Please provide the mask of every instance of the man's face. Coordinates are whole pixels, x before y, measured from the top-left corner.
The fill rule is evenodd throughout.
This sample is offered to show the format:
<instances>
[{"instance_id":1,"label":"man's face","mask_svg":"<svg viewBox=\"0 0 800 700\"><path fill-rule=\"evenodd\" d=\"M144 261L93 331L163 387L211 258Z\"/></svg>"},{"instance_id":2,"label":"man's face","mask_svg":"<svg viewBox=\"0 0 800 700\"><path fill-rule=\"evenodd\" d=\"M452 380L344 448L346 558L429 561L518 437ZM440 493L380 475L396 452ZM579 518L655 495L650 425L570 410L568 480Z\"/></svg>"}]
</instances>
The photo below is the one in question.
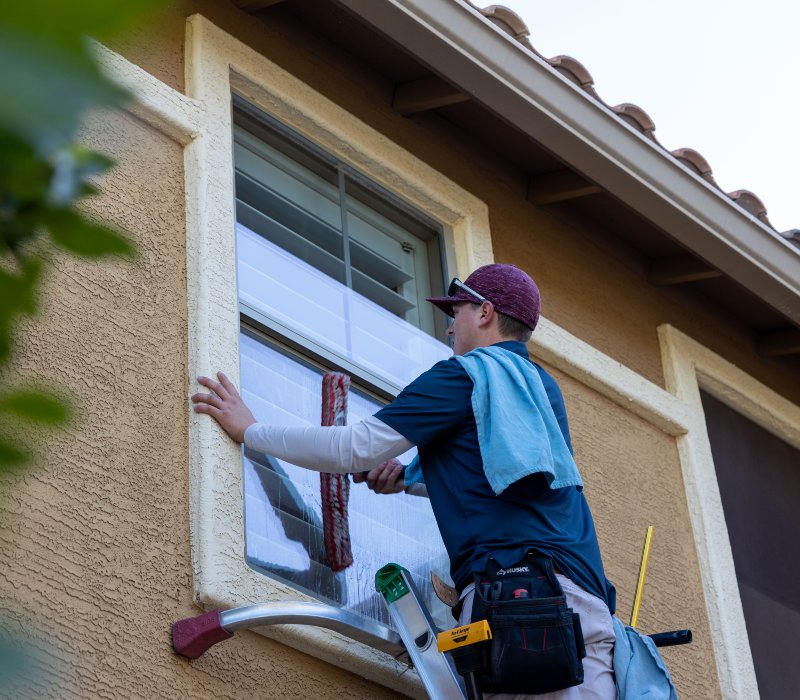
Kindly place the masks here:
<instances>
[{"instance_id":1,"label":"man's face","mask_svg":"<svg viewBox=\"0 0 800 700\"><path fill-rule=\"evenodd\" d=\"M455 355L462 355L479 346L478 323L480 318L481 306L470 302L458 302L453 304L454 318L447 332Z\"/></svg>"}]
</instances>

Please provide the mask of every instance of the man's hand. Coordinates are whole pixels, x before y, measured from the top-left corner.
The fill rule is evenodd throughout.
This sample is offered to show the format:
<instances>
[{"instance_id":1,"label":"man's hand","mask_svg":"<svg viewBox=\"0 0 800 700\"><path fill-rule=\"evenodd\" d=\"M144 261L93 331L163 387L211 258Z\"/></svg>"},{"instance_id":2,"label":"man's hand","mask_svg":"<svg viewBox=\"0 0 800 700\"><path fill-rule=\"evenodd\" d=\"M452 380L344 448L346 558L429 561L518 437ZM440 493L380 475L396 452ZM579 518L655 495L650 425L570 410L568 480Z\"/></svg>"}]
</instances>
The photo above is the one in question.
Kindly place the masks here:
<instances>
[{"instance_id":1,"label":"man's hand","mask_svg":"<svg viewBox=\"0 0 800 700\"><path fill-rule=\"evenodd\" d=\"M191 398L195 412L209 414L215 419L230 437L238 443L243 443L245 430L256 421L253 415L241 398L236 388L223 372L217 372L218 382L202 375L197 378L198 383L210 389L212 393L208 394L196 393Z\"/></svg>"},{"instance_id":2,"label":"man's hand","mask_svg":"<svg viewBox=\"0 0 800 700\"><path fill-rule=\"evenodd\" d=\"M370 489L379 494L391 494L403 492L405 488L404 477L405 468L398 460L394 458L383 463L367 472L353 474L353 479L354 483L359 483L366 482Z\"/></svg>"}]
</instances>

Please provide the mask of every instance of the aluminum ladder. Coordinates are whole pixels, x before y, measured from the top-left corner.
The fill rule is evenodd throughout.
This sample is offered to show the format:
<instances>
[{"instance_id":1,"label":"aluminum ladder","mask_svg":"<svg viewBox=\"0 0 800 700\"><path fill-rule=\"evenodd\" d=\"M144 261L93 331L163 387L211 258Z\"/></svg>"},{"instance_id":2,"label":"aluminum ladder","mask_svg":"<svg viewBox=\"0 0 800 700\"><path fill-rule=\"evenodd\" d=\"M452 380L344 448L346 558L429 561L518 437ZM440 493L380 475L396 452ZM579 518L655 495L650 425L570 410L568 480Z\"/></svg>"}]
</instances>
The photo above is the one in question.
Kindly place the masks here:
<instances>
[{"instance_id":1,"label":"aluminum ladder","mask_svg":"<svg viewBox=\"0 0 800 700\"><path fill-rule=\"evenodd\" d=\"M216 609L200 615L176 621L172 627L173 648L178 654L191 659L199 658L212 646L233 636L235 631L276 624L307 624L329 629L397 658L407 655L417 670L430 700L467 700L465 686L448 655L440 653L437 648L437 635L440 630L435 625L408 571L396 564L388 564L379 570L376 576L376 587L383 597L391 618L400 634L385 626L356 614L331 605L308 602L277 602L263 603L225 610Z\"/></svg>"}]
</instances>

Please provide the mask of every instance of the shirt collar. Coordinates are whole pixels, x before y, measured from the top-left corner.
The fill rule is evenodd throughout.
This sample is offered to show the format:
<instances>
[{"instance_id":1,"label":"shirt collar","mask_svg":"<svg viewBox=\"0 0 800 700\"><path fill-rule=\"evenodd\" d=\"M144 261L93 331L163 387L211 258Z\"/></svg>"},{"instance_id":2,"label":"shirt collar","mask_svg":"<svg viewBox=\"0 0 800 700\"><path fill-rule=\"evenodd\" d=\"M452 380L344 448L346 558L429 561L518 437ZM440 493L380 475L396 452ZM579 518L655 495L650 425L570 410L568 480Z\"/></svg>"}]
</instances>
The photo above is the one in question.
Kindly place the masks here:
<instances>
[{"instance_id":1,"label":"shirt collar","mask_svg":"<svg viewBox=\"0 0 800 700\"><path fill-rule=\"evenodd\" d=\"M523 357L529 360L529 355L526 343L519 341L509 340L511 341L504 341L494 344L494 346L500 347L506 350L510 351Z\"/></svg>"}]
</instances>

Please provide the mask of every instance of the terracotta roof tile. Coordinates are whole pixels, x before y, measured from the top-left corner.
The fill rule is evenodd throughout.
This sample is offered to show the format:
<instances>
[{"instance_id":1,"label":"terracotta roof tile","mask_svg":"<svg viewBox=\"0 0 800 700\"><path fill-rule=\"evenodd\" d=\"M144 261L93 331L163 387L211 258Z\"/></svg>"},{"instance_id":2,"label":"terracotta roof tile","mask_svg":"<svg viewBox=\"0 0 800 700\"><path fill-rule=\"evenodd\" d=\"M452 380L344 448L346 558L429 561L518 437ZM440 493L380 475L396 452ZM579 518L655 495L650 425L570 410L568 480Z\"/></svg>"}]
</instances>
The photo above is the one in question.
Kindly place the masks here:
<instances>
[{"instance_id":1,"label":"terracotta roof tile","mask_svg":"<svg viewBox=\"0 0 800 700\"><path fill-rule=\"evenodd\" d=\"M530 30L520 16L507 7L500 5L491 5L481 8L470 0L466 1L489 21L490 21L545 61L554 69L576 84L591 96L613 111L620 119L660 145L654 134L655 124L646 112L639 106L627 103L615 106L611 106L604 102L595 90L591 74L578 60L569 56L559 56L552 58L546 58L536 50L529 40ZM680 148L672 152L673 156L689 170L699 175L713 186L720 189L713 177L711 167L701 154L691 148ZM728 194L732 201L774 230L767 217L767 211L762 201L754 194L747 190L738 190ZM780 234L800 247L800 229L792 229Z\"/></svg>"},{"instance_id":2,"label":"terracotta roof tile","mask_svg":"<svg viewBox=\"0 0 800 700\"><path fill-rule=\"evenodd\" d=\"M529 31L527 26L523 19L510 8L500 5L492 5L482 8L470 2L481 14L520 43L533 50L529 40Z\"/></svg>"},{"instance_id":3,"label":"terracotta roof tile","mask_svg":"<svg viewBox=\"0 0 800 700\"><path fill-rule=\"evenodd\" d=\"M584 65L574 58L566 55L563 55L545 59L553 68L573 82L596 99L600 99L594 88L594 81L591 75Z\"/></svg>"},{"instance_id":4,"label":"terracotta roof tile","mask_svg":"<svg viewBox=\"0 0 800 700\"><path fill-rule=\"evenodd\" d=\"M715 186L718 187L714 179L711 168L707 161L700 153L693 149L687 148L679 148L671 152L673 156L696 173Z\"/></svg>"},{"instance_id":5,"label":"terracotta roof tile","mask_svg":"<svg viewBox=\"0 0 800 700\"><path fill-rule=\"evenodd\" d=\"M653 132L655 131L655 124L646 112L640 107L634 104L628 103L624 103L611 107L611 110L626 122L641 132L650 139L657 142Z\"/></svg>"},{"instance_id":6,"label":"terracotta roof tile","mask_svg":"<svg viewBox=\"0 0 800 700\"><path fill-rule=\"evenodd\" d=\"M767 210L760 198L749 190L738 190L727 194L729 197L741 207L768 225L771 225L767 217Z\"/></svg>"}]
</instances>

